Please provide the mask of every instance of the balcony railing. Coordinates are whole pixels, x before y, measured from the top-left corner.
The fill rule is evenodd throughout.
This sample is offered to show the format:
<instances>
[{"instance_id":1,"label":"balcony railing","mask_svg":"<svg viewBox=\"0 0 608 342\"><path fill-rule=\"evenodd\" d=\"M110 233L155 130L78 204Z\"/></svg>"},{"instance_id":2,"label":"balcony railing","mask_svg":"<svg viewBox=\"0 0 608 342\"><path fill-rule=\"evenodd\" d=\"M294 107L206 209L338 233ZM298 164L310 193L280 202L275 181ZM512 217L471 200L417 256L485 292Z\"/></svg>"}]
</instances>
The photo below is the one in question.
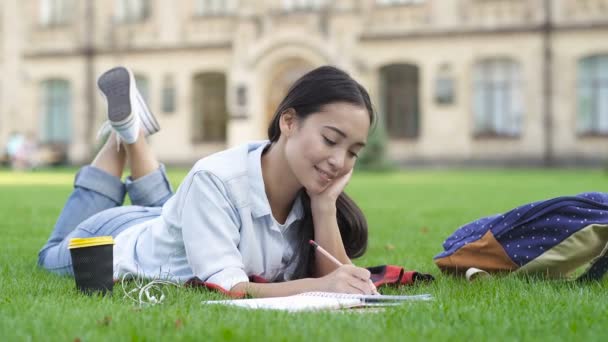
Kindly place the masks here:
<instances>
[{"instance_id":1,"label":"balcony railing","mask_svg":"<svg viewBox=\"0 0 608 342\"><path fill-rule=\"evenodd\" d=\"M207 44L228 43L232 41L235 31L236 21L237 19L235 15L230 15L215 16L197 16L191 17L189 21L185 21L185 23L182 27L182 38L184 43L193 44Z\"/></svg>"},{"instance_id":2,"label":"balcony railing","mask_svg":"<svg viewBox=\"0 0 608 342\"><path fill-rule=\"evenodd\" d=\"M460 13L460 19L463 27L499 28L504 27L537 24L541 23L544 17L543 7L542 4L543 0L461 0L459 11Z\"/></svg>"},{"instance_id":3,"label":"balcony railing","mask_svg":"<svg viewBox=\"0 0 608 342\"><path fill-rule=\"evenodd\" d=\"M576 22L583 23L588 23L600 21L604 22L608 21L608 0L554 0L556 8L555 9L556 18L561 22L568 23Z\"/></svg>"},{"instance_id":4,"label":"balcony railing","mask_svg":"<svg viewBox=\"0 0 608 342\"><path fill-rule=\"evenodd\" d=\"M365 20L366 33L388 33L408 31L415 31L428 29L432 23L431 7L429 2L393 5L386 5L376 4L371 7L371 11Z\"/></svg>"},{"instance_id":5,"label":"balcony railing","mask_svg":"<svg viewBox=\"0 0 608 342\"><path fill-rule=\"evenodd\" d=\"M78 49L82 43L82 37L78 27L82 22L79 17L82 10L81 6L76 6L71 13L59 16L53 16L42 18L39 1L27 1L22 4L22 10L30 15L22 17L26 20L24 41L24 45L26 53L45 52L60 52L73 51Z\"/></svg>"}]
</instances>

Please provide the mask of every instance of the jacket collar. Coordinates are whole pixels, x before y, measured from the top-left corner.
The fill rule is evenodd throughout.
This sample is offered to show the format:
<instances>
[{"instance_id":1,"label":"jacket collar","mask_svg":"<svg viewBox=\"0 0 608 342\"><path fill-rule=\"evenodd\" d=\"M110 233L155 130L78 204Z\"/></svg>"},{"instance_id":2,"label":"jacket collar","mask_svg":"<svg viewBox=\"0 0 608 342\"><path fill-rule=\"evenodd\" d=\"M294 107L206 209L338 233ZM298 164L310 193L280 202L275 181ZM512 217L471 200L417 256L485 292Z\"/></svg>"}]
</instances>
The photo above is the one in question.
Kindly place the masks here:
<instances>
[{"instance_id":1,"label":"jacket collar","mask_svg":"<svg viewBox=\"0 0 608 342\"><path fill-rule=\"evenodd\" d=\"M272 216L271 208L265 190L265 186L262 174L262 170L261 161L262 153L269 143L268 141L267 141L250 146L255 149L250 148L248 156L248 177L250 190L251 210L253 217L258 218L268 215ZM303 210L301 198L298 196L295 200L284 226L289 226L295 221L301 219L303 216Z\"/></svg>"}]
</instances>

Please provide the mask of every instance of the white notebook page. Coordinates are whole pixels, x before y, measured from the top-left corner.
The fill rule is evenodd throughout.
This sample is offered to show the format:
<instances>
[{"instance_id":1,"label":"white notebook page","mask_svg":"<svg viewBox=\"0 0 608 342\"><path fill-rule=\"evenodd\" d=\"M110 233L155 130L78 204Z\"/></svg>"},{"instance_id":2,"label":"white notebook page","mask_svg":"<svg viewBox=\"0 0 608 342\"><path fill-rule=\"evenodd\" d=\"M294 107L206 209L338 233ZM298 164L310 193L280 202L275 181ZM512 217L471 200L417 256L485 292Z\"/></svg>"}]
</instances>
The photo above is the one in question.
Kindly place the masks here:
<instances>
[{"instance_id":1,"label":"white notebook page","mask_svg":"<svg viewBox=\"0 0 608 342\"><path fill-rule=\"evenodd\" d=\"M374 295L359 295L339 293L319 292L309 292L296 295L283 297L225 300L203 301L203 304L216 304L233 306L254 309L263 309L293 311L322 310L332 310L368 306L385 306L397 305L405 301L425 301L433 299L430 295L396 296Z\"/></svg>"}]
</instances>

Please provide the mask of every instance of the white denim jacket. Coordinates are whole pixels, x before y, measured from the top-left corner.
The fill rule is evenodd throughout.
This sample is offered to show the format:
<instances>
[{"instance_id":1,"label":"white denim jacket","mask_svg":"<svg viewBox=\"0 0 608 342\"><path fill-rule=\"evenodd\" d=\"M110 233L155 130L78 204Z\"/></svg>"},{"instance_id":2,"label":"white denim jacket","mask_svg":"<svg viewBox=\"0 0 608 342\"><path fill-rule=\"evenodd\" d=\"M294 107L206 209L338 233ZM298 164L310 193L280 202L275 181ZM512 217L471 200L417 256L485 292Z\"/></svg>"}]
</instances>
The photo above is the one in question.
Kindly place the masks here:
<instances>
[{"instance_id":1,"label":"white denim jacket","mask_svg":"<svg viewBox=\"0 0 608 342\"><path fill-rule=\"evenodd\" d=\"M290 280L296 261L292 259L297 241L298 222L303 216L303 209L299 197L294 203L285 223L281 225L273 218L263 182L261 166L261 155L268 141L260 141L240 146L211 155L198 161L182 182L174 196L165 203L160 217L135 225L116 236L114 250L114 271L116 279L127 273L142 275L147 278L166 277L183 282L195 276L202 280L216 284L228 289L241 282L247 282L250 275L258 275L272 281Z\"/></svg>"}]
</instances>

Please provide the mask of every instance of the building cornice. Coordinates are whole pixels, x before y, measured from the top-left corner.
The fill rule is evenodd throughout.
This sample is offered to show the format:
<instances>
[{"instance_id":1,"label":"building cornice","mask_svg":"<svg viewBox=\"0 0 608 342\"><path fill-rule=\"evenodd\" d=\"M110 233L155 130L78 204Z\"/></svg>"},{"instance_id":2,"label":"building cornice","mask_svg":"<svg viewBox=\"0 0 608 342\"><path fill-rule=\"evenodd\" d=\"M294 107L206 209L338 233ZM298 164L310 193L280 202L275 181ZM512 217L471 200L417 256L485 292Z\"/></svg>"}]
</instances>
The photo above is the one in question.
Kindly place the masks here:
<instances>
[{"instance_id":1,"label":"building cornice","mask_svg":"<svg viewBox=\"0 0 608 342\"><path fill-rule=\"evenodd\" d=\"M461 37L478 36L502 34L537 33L543 32L545 25L541 23L540 24L493 28L489 29L481 29L477 28L456 30L450 29L427 31L405 32L369 33L363 33L360 37L361 41L395 40L410 39L418 39L442 37ZM577 31L599 29L608 29L608 21L600 22L563 24L552 24L551 31L559 32Z\"/></svg>"},{"instance_id":2,"label":"building cornice","mask_svg":"<svg viewBox=\"0 0 608 342\"><path fill-rule=\"evenodd\" d=\"M81 48L68 50L54 51L46 51L26 52L24 55L25 58L30 59L56 57L63 57L98 56L121 54L154 53L181 52L188 51L219 50L232 50L232 42L221 42L219 43L191 44L175 46L157 47L136 47L114 48Z\"/></svg>"}]
</instances>

